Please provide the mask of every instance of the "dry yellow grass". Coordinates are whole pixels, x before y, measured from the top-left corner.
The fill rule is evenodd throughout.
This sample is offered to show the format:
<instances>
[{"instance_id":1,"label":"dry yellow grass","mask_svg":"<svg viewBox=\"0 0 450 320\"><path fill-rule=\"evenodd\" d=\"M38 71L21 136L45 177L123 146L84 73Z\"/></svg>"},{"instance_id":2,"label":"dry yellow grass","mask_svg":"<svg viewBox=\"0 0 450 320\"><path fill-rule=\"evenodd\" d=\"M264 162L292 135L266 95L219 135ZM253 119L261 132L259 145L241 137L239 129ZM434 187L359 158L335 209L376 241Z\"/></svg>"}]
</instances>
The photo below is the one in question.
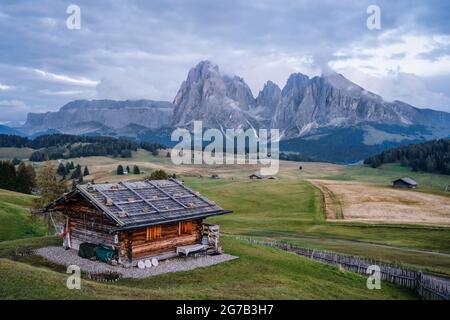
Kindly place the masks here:
<instances>
[{"instance_id":1,"label":"dry yellow grass","mask_svg":"<svg viewBox=\"0 0 450 320\"><path fill-rule=\"evenodd\" d=\"M133 158L127 158L95 157L75 158L69 160L82 166L88 165L91 175L85 178L85 180L94 180L99 183L108 181L113 182L122 180L139 179L138 175L129 175L119 176L115 174L118 165L128 166L132 169L134 165L138 165L141 170L146 172L146 174L152 171L161 169L171 174L187 176L196 176L209 177L213 174L218 174L220 178L231 179L247 179L250 174L257 172L260 168L260 164L239 164L207 165L174 165L166 155L169 150L162 151L160 156L151 156L149 152L142 150L133 153ZM277 177L284 179L298 179L313 178L338 174L344 170L345 166L324 163L308 162L304 163L287 161L280 161L280 169ZM300 164L303 169L299 170Z\"/></svg>"},{"instance_id":2,"label":"dry yellow grass","mask_svg":"<svg viewBox=\"0 0 450 320\"><path fill-rule=\"evenodd\" d=\"M381 223L412 224L450 226L450 198L443 196L418 192L410 190L395 189L391 187L386 187L373 184L350 181L341 181L312 179L307 181L309 181L322 190L328 190L333 193L337 201L325 201L326 205L331 206L341 206L345 222L346 221ZM338 210L334 207L327 209L327 218L333 219L331 212Z\"/></svg>"}]
</instances>

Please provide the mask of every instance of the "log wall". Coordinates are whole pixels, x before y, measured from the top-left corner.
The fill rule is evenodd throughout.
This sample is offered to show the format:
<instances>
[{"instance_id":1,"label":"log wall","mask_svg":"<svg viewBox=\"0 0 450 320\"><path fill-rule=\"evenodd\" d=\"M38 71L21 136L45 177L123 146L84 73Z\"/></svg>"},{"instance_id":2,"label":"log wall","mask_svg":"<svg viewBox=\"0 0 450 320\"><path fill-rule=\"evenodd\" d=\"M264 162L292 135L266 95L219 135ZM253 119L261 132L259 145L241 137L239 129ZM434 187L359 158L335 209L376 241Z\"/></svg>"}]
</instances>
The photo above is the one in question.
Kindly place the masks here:
<instances>
[{"instance_id":1,"label":"log wall","mask_svg":"<svg viewBox=\"0 0 450 320\"><path fill-rule=\"evenodd\" d=\"M114 243L114 236L113 231L115 226L103 213L89 205L86 201L79 200L76 202L72 202L67 204L62 211L69 219L69 232L71 241L74 245L75 250L79 244L85 242L115 246L119 245Z\"/></svg>"},{"instance_id":2,"label":"log wall","mask_svg":"<svg viewBox=\"0 0 450 320\"><path fill-rule=\"evenodd\" d=\"M194 220L192 223L192 230L188 233L180 234L179 223L177 223L162 225L161 236L159 239L147 240L147 228L138 229L127 233L122 233L120 237L121 247L124 251L122 253L128 252L128 258L134 260L154 255L157 255L168 252L175 252L177 246L181 246L199 243L202 236L202 220Z\"/></svg>"}]
</instances>

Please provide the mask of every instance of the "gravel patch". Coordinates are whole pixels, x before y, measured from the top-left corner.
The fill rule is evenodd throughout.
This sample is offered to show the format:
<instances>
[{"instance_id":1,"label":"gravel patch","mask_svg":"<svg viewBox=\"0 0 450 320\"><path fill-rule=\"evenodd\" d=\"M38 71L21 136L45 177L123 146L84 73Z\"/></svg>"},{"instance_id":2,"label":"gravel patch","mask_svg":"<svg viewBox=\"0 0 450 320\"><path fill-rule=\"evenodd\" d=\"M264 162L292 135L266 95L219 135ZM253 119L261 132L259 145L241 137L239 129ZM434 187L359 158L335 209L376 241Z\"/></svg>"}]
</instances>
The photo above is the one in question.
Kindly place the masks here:
<instances>
[{"instance_id":1,"label":"gravel patch","mask_svg":"<svg viewBox=\"0 0 450 320\"><path fill-rule=\"evenodd\" d=\"M121 266L114 266L98 261L94 261L79 257L77 250L66 250L62 247L46 247L35 250L35 253L54 263L66 266L73 265L78 265L82 271L93 273L104 273L113 272L122 274L122 278L142 278L171 272L186 271L202 267L212 266L227 261L237 259L238 257L226 254L208 256L177 258L161 261L158 266L144 269L140 269L136 267L125 268Z\"/></svg>"}]
</instances>

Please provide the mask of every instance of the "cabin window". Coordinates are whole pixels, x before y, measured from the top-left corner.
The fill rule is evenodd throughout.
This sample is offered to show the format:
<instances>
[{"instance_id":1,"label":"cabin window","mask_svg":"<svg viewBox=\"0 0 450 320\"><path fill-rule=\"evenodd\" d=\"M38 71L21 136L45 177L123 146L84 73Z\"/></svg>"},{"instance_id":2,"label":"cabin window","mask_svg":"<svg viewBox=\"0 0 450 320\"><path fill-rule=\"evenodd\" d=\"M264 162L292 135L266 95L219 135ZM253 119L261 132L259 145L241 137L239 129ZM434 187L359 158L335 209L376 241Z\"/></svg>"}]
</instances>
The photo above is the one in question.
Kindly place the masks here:
<instances>
[{"instance_id":1,"label":"cabin window","mask_svg":"<svg viewBox=\"0 0 450 320\"><path fill-rule=\"evenodd\" d=\"M155 240L161 238L161 225L157 225L157 226L148 227L147 229L146 238L147 241Z\"/></svg>"},{"instance_id":2,"label":"cabin window","mask_svg":"<svg viewBox=\"0 0 450 320\"><path fill-rule=\"evenodd\" d=\"M185 221L183 222L179 222L179 234L191 234L192 232L192 221Z\"/></svg>"}]
</instances>

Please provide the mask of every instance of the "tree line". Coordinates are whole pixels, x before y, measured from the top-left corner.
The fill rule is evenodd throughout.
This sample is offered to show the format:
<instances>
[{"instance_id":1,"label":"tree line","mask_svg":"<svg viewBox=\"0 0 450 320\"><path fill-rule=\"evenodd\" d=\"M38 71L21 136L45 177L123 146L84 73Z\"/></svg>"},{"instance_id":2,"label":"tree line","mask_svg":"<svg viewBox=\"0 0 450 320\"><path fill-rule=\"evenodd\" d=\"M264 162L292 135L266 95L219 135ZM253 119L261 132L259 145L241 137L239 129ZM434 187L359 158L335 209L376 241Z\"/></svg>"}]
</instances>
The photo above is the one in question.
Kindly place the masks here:
<instances>
[{"instance_id":1,"label":"tree line","mask_svg":"<svg viewBox=\"0 0 450 320\"><path fill-rule=\"evenodd\" d=\"M450 175L450 138L445 139L433 140L419 144L415 144L388 149L377 155L367 158L364 163L375 168L386 163L399 163L403 166L411 167L413 171L421 171L433 173L437 173Z\"/></svg>"},{"instance_id":2,"label":"tree line","mask_svg":"<svg viewBox=\"0 0 450 320\"><path fill-rule=\"evenodd\" d=\"M281 152L279 155L279 159L282 160L290 161L303 162L310 162L314 161L313 159L306 155L299 153L287 153Z\"/></svg>"},{"instance_id":3,"label":"tree line","mask_svg":"<svg viewBox=\"0 0 450 320\"><path fill-rule=\"evenodd\" d=\"M32 165L22 162L16 167L12 162L8 161L0 161L0 189L4 189L24 193L31 194L36 185L36 173Z\"/></svg>"},{"instance_id":4,"label":"tree line","mask_svg":"<svg viewBox=\"0 0 450 320\"><path fill-rule=\"evenodd\" d=\"M144 180L163 180L171 178L177 178L177 177L175 173L171 175L170 175L163 170L156 170L151 172L151 174L144 177ZM116 174L119 175L125 175L125 171L128 174L134 173L132 174L141 174L141 172L138 166L136 165L133 166L133 170L131 171L130 167L128 166L127 165L125 169L122 165L118 165L116 170Z\"/></svg>"},{"instance_id":5,"label":"tree line","mask_svg":"<svg viewBox=\"0 0 450 320\"><path fill-rule=\"evenodd\" d=\"M4 189L24 193L30 194L35 190L36 184L36 172L32 165L21 162L17 165L14 165L13 162L7 161L0 161L0 189ZM63 184L70 179L72 180L72 188L77 185L84 182L83 177L90 175L89 169L86 165L83 169L80 164L75 165L72 161L65 164L60 163L56 169L52 168L55 172L55 179Z\"/></svg>"},{"instance_id":6,"label":"tree line","mask_svg":"<svg viewBox=\"0 0 450 320\"><path fill-rule=\"evenodd\" d=\"M130 174L132 173L137 175L141 174L141 172L140 168L136 165L133 166L133 170L131 170L129 166L126 166L126 170L122 165L118 165L116 170L116 174L119 175Z\"/></svg>"},{"instance_id":7,"label":"tree line","mask_svg":"<svg viewBox=\"0 0 450 320\"><path fill-rule=\"evenodd\" d=\"M27 147L37 150L31 154L29 160L35 162L41 162L49 160L64 159L79 157L96 156L109 156L126 158L131 157L132 152L140 148L150 152L155 155L159 149L166 149L162 144L136 141L125 138L118 138L102 136L84 136L60 134L43 135L30 140L29 138L12 135L6 135L2 134L0 137L0 147L11 147L22 148Z\"/></svg>"}]
</instances>

